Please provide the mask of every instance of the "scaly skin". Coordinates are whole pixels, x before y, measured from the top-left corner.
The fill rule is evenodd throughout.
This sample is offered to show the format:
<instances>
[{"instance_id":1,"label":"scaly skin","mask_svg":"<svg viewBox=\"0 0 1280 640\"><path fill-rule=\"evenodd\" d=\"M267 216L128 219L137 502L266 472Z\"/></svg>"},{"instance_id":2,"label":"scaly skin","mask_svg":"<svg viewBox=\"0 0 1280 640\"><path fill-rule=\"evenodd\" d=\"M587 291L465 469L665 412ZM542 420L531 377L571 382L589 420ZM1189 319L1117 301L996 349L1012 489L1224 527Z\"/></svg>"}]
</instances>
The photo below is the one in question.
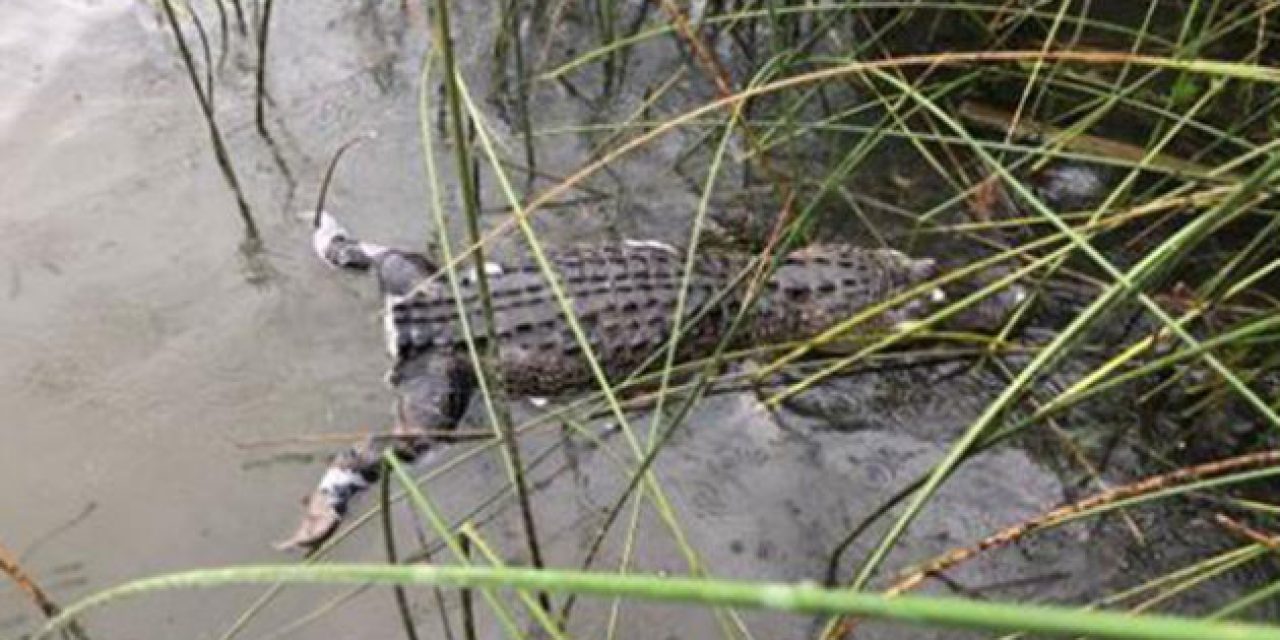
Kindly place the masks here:
<instances>
[{"instance_id":1,"label":"scaly skin","mask_svg":"<svg viewBox=\"0 0 1280 640\"><path fill-rule=\"evenodd\" d=\"M381 470L380 453L389 446L410 462L443 440L425 434L454 428L466 410L475 382L453 291L443 278L430 279L431 264L421 257L354 241L327 215L315 241L317 253L331 265L355 269L376 267L386 300L388 347L395 361L390 379L397 397L396 423L391 435L373 439L337 456L307 503L307 512L297 533L279 548L313 548L334 532L353 497L376 480ZM630 375L671 338L685 260L672 249L622 244L576 248L549 256L594 355L612 382ZM864 309L935 276L934 261L913 259L895 250L862 249L845 245L819 245L791 252L771 274L731 341L733 347L809 339ZM589 389L595 378L578 342L537 265L530 261L494 272L489 278L496 334L487 335L474 278L462 277L460 289L473 336L480 342L496 341L496 354L491 368L511 394L544 396ZM744 254L705 252L697 257L688 285L678 356L683 361L711 355L746 300L747 286L742 274L751 258ZM860 327L865 331L884 330L912 317L924 306L914 302L882 314Z\"/></svg>"},{"instance_id":2,"label":"scaly skin","mask_svg":"<svg viewBox=\"0 0 1280 640\"><path fill-rule=\"evenodd\" d=\"M665 250L614 245L565 251L549 256L593 353L611 379L631 373L670 339L682 277L683 259ZM932 261L910 259L897 251L857 249L845 246L816 246L792 253L772 275L733 340L735 346L796 340L811 337L862 309L932 275ZM554 395L587 387L593 382L592 373L568 322L537 267L530 262L489 277L498 353L493 370L502 377L506 389L516 395ZM746 294L746 281L739 277L750 261L748 255L708 253L699 256L689 283L683 317L682 360L708 355L725 335L729 322L738 314ZM465 358L465 344L455 297L447 283L438 280L390 304L393 356L401 363L420 357ZM474 337L489 341L475 284L467 280L460 288ZM902 318L892 317L871 324L881 329Z\"/></svg>"}]
</instances>

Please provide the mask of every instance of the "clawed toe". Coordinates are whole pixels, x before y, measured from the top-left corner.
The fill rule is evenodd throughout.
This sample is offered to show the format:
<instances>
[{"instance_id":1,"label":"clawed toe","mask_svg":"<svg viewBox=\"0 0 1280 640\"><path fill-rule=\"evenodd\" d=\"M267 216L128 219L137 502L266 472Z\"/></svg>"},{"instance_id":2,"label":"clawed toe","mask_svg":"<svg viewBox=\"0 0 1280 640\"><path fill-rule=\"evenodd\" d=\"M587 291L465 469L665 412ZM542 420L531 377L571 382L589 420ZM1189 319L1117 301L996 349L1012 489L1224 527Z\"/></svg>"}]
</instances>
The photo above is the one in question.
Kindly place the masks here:
<instances>
[{"instance_id":1,"label":"clawed toe","mask_svg":"<svg viewBox=\"0 0 1280 640\"><path fill-rule=\"evenodd\" d=\"M341 521L341 515L332 504L326 492L318 490L304 499L305 510L302 521L294 534L289 538L273 545L277 550L288 551L297 549L310 550L316 548L332 535Z\"/></svg>"}]
</instances>

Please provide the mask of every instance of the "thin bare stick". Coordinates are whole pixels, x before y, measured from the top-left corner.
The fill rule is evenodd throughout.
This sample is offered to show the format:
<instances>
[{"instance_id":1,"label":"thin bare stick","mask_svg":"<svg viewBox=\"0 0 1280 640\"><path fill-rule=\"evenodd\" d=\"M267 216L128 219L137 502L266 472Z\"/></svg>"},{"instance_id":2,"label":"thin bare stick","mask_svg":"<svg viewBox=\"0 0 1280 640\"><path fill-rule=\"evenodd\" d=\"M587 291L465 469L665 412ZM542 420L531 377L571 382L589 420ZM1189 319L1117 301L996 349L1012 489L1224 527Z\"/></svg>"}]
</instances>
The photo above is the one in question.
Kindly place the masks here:
<instances>
[{"instance_id":1,"label":"thin bare stick","mask_svg":"<svg viewBox=\"0 0 1280 640\"><path fill-rule=\"evenodd\" d=\"M1272 551L1280 550L1280 535L1265 533L1242 523L1224 514L1218 513L1215 517L1216 522L1226 529L1243 538L1266 547Z\"/></svg>"},{"instance_id":2,"label":"thin bare stick","mask_svg":"<svg viewBox=\"0 0 1280 640\"><path fill-rule=\"evenodd\" d=\"M247 23L240 0L230 0L236 16L238 28L242 36L248 36Z\"/></svg>"},{"instance_id":3,"label":"thin bare stick","mask_svg":"<svg viewBox=\"0 0 1280 640\"><path fill-rule=\"evenodd\" d=\"M695 56L705 69L716 86L717 92L722 99L729 98L735 95L729 71L712 49L694 31L684 10L670 0L661 0L660 4L662 9L675 29L689 45ZM789 203L793 197L790 180L771 165L766 154L761 151L761 146L753 131L743 118L735 116L733 120L739 127L747 144L752 150L751 158L756 159L762 172L776 184L780 200ZM781 220L789 219L789 209L783 209ZM746 113L749 108L744 103L739 112Z\"/></svg>"},{"instance_id":4,"label":"thin bare stick","mask_svg":"<svg viewBox=\"0 0 1280 640\"><path fill-rule=\"evenodd\" d=\"M468 640L476 640L477 636L475 624L473 601L473 590L469 588L462 588L460 594L464 632L464 637ZM459 542L465 560L468 564L470 560L471 541L469 536L460 533L458 536Z\"/></svg>"},{"instance_id":5,"label":"thin bare stick","mask_svg":"<svg viewBox=\"0 0 1280 640\"><path fill-rule=\"evenodd\" d=\"M23 570L17 559L4 545L0 542L0 571L4 572L47 618L51 619L56 617L60 614L61 610L48 596L44 590ZM66 628L71 635L81 640L88 640L77 621L72 621Z\"/></svg>"},{"instance_id":6,"label":"thin bare stick","mask_svg":"<svg viewBox=\"0 0 1280 640\"><path fill-rule=\"evenodd\" d=\"M227 57L229 44L229 28L228 17L225 6L221 0L214 0L214 5L217 11L219 19L219 40L220 44L218 61L217 66L220 70L224 68Z\"/></svg>"},{"instance_id":7,"label":"thin bare stick","mask_svg":"<svg viewBox=\"0 0 1280 640\"><path fill-rule=\"evenodd\" d=\"M190 7L192 19L194 25L202 48L205 70L205 94L210 104L215 104L215 92L213 76L213 65L211 49L207 32L199 15L194 7Z\"/></svg>"},{"instance_id":8,"label":"thin bare stick","mask_svg":"<svg viewBox=\"0 0 1280 640\"><path fill-rule=\"evenodd\" d=\"M522 134L525 163L528 168L526 174L526 191L531 189L536 177L536 156L533 144L533 132L529 108L528 94L532 87L526 80L524 46L521 34L522 17L520 0L508 0L504 5L502 12L502 32L495 47L496 58L505 57L506 39L510 38L515 67L514 74L517 80L513 87L507 86L508 90L514 89L516 101L516 115ZM499 73L501 84L506 85L505 74Z\"/></svg>"},{"instance_id":9,"label":"thin bare stick","mask_svg":"<svg viewBox=\"0 0 1280 640\"><path fill-rule=\"evenodd\" d=\"M194 61L179 24L171 0L163 0L161 5L180 53L206 122L217 162L237 201L240 216L245 227L245 242L242 248L248 252L254 252L260 248L262 239L236 175L215 118L211 101L202 89L196 73Z\"/></svg>"},{"instance_id":10,"label":"thin bare stick","mask_svg":"<svg viewBox=\"0 0 1280 640\"><path fill-rule=\"evenodd\" d=\"M348 443L365 439L365 435L354 435L348 432L333 432L303 436L297 436L269 439L243 440L232 440L233 446L243 450L303 445L313 445L335 443ZM427 429L418 433L426 437L448 439L453 442L467 442L493 440L495 436L491 429Z\"/></svg>"},{"instance_id":11,"label":"thin bare stick","mask_svg":"<svg viewBox=\"0 0 1280 640\"><path fill-rule=\"evenodd\" d=\"M20 563L28 562L41 548L65 532L71 530L93 514L97 507L97 502L90 501L76 515L47 531L21 551L18 557Z\"/></svg>"},{"instance_id":12,"label":"thin bare stick","mask_svg":"<svg viewBox=\"0 0 1280 640\"><path fill-rule=\"evenodd\" d=\"M260 17L256 14L258 5L255 5L255 20L261 19L258 25L258 66L256 70L255 123L256 129L271 151L273 160L284 178L288 187L288 198L290 202L296 190L297 182L288 166L278 145L266 126L265 113L265 105L270 99L265 86L265 76L267 64L267 41L269 30L269 22L272 14L273 0L265 0Z\"/></svg>"},{"instance_id":13,"label":"thin bare stick","mask_svg":"<svg viewBox=\"0 0 1280 640\"><path fill-rule=\"evenodd\" d=\"M439 618L442 633L444 640L454 640L454 637L444 596L443 588L437 586L432 588L432 592ZM419 541L420 545L424 551L421 555L423 556L422 562L429 565L431 561L431 549L424 538L419 533Z\"/></svg>"},{"instance_id":14,"label":"thin bare stick","mask_svg":"<svg viewBox=\"0 0 1280 640\"><path fill-rule=\"evenodd\" d=\"M266 57L270 19L274 2L270 0L264 0L261 22L258 26L258 66L256 72L255 122L259 134L264 138L269 138L265 123L265 78L267 63Z\"/></svg>"},{"instance_id":15,"label":"thin bare stick","mask_svg":"<svg viewBox=\"0 0 1280 640\"><path fill-rule=\"evenodd\" d=\"M0 570L3 570L18 587L36 606L47 617L52 618L60 613L60 609L20 566L17 558L0 542Z\"/></svg>"},{"instance_id":16,"label":"thin bare stick","mask_svg":"<svg viewBox=\"0 0 1280 640\"><path fill-rule=\"evenodd\" d=\"M398 563L398 556L396 548L390 504L390 478L391 474L383 469L380 482L380 505L384 544L388 564L394 565ZM394 600L408 640L419 640L412 618L412 614L403 585L397 584L393 586Z\"/></svg>"},{"instance_id":17,"label":"thin bare stick","mask_svg":"<svg viewBox=\"0 0 1280 640\"><path fill-rule=\"evenodd\" d=\"M376 137L376 132L370 131L352 138L341 145L330 160L320 186L313 216L313 228L318 228L320 224L321 213L323 212L329 187L339 161L347 151L358 143Z\"/></svg>"}]
</instances>

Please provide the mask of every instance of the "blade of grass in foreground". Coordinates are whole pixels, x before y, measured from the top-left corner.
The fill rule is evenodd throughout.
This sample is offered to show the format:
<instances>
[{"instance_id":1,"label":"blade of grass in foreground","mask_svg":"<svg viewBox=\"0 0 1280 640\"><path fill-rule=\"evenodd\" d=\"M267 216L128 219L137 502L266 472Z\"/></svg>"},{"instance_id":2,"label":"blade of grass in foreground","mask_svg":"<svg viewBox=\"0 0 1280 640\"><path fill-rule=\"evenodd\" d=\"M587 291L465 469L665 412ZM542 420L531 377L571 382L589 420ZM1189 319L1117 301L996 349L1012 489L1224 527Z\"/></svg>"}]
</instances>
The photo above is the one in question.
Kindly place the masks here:
<instances>
[{"instance_id":1,"label":"blade of grass in foreground","mask_svg":"<svg viewBox=\"0 0 1280 640\"><path fill-rule=\"evenodd\" d=\"M436 0L433 40L444 65L444 84L453 140L457 179L461 186L468 239L473 249L477 290L487 336L497 335L497 327L488 280L487 267L480 241L480 206L477 175L473 175L470 147L465 141L464 130L466 125L459 96L461 89L453 51L449 12L449 0ZM478 347L472 335L467 335L468 349L489 415L503 444L504 460L517 497L526 544L532 565L541 569L544 564L526 478L509 411L503 401L504 392L499 377L489 364L497 354L495 341L484 341L484 358L477 357ZM451 288L458 300L458 312L465 325L466 310L462 306L456 271L451 268L447 270ZM433 189L436 217L440 218L439 189ZM549 611L552 605L543 593L537 597L543 609ZM436 231L441 238L447 235L447 229L440 224ZM432 151L424 138L424 157L429 157ZM429 56L424 62L424 81L430 62Z\"/></svg>"},{"instance_id":2,"label":"blade of grass in foreground","mask_svg":"<svg viewBox=\"0 0 1280 640\"><path fill-rule=\"evenodd\" d=\"M506 588L603 596L618 596L660 602L776 610L796 613L856 615L914 624L994 631L1020 631L1056 635L1081 635L1118 640L1156 639L1163 640L1273 640L1280 635L1280 627L1207 621L1164 616L1140 616L1035 605L1007 604L946 598L906 596L891 599L867 593L825 589L814 585L732 581L644 575L617 575L571 571L481 566L328 564L319 566L261 565L199 570L140 579L103 591L70 606L36 635L35 640L50 637L52 633L90 610L127 597L177 588L267 582L326 584L368 583L486 588Z\"/></svg>"},{"instance_id":3,"label":"blade of grass in foreground","mask_svg":"<svg viewBox=\"0 0 1280 640\"><path fill-rule=\"evenodd\" d=\"M534 260L537 264L592 372L614 419L637 460L645 460L647 456L618 398L616 389L608 378L576 316L575 308L550 262L535 231L528 221L524 209L498 159L492 136L483 121L465 84L459 81L459 94L474 121L476 136L481 148L489 159L494 176L512 211L512 217L521 231ZM649 469L645 473L645 482L654 506L692 572L697 575L706 574L707 567L685 533L676 511L667 497L656 473ZM733 612L727 612L727 621L720 612L716 612L727 637L735 637L731 632L735 628L748 637L745 627Z\"/></svg>"},{"instance_id":4,"label":"blade of grass in foreground","mask_svg":"<svg viewBox=\"0 0 1280 640\"><path fill-rule=\"evenodd\" d=\"M421 517L429 523L459 562L465 565L470 563L462 546L440 511L428 498L394 455L389 452L383 455L387 465L408 495L411 503ZM520 591L517 595L524 603L533 617L551 638L564 638L541 604L526 592ZM499 559L482 540L477 529L467 521L462 526L464 536L472 545L480 547L481 555L496 565ZM496 599L492 593L485 590L482 594L502 619L509 633L515 630L513 619L501 600Z\"/></svg>"}]
</instances>

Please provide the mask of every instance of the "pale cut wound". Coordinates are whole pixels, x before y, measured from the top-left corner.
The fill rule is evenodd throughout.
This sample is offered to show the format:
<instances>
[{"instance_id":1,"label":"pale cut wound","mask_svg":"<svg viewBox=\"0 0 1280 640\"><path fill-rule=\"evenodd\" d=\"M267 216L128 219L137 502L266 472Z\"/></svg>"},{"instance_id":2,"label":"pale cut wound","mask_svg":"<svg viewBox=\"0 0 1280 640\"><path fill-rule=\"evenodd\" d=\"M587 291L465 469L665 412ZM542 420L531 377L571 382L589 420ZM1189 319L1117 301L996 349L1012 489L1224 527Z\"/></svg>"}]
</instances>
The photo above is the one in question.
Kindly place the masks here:
<instances>
[{"instance_id":1,"label":"pale cut wound","mask_svg":"<svg viewBox=\"0 0 1280 640\"><path fill-rule=\"evenodd\" d=\"M488 276L502 276L505 272L505 268L501 264L488 261L484 262L485 274ZM462 272L459 279L460 283L464 286L470 286L476 282L477 270L473 267Z\"/></svg>"},{"instance_id":2,"label":"pale cut wound","mask_svg":"<svg viewBox=\"0 0 1280 640\"><path fill-rule=\"evenodd\" d=\"M667 243L661 241L649 239L624 239L623 242L625 246L632 248L658 250L673 255L678 255L679 253L675 247Z\"/></svg>"}]
</instances>

